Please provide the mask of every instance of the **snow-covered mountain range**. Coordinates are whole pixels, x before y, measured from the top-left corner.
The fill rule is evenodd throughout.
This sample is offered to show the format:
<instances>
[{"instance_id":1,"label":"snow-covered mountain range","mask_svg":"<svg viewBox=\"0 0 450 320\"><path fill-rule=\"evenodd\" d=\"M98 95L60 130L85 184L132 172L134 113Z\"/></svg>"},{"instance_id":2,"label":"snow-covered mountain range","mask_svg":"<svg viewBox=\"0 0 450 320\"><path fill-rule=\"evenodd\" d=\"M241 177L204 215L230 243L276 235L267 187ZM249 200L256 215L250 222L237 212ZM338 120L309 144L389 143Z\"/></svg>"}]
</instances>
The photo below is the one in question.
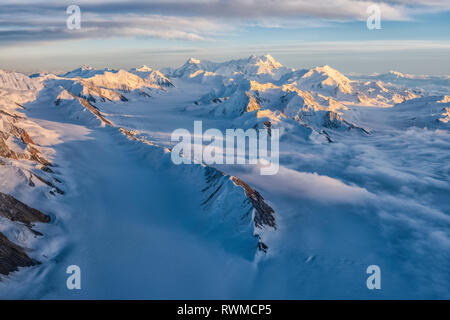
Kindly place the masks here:
<instances>
[{"instance_id":1,"label":"snow-covered mountain range","mask_svg":"<svg viewBox=\"0 0 450 320\"><path fill-rule=\"evenodd\" d=\"M145 65L128 70L101 69L86 66L61 74L26 75L0 69L0 298L7 298L346 298L449 298L450 206L448 200L450 169L450 76L416 76L394 72L371 75L346 75L327 65L298 70L286 67L268 54L219 63L191 58L180 67L157 70ZM178 128L192 129L194 120L202 120L204 129L215 128L224 131L229 128L280 130L280 171L275 176L260 176L258 167L247 165L174 165L171 160L171 132ZM87 274L86 288L78 295L65 287L65 267L78 264ZM372 264L380 265L385 272L383 292L375 296L365 286L365 268Z\"/></svg>"}]
</instances>

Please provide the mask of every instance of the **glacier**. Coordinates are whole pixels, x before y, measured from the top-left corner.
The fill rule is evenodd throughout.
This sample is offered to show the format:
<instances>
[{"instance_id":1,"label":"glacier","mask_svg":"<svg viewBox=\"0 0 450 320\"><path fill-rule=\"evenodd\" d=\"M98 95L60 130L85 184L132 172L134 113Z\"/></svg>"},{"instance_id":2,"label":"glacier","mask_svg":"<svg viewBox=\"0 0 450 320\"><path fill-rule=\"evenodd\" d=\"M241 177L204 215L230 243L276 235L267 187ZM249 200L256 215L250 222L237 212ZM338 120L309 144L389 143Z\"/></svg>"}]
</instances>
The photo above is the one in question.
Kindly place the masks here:
<instances>
[{"instance_id":1,"label":"glacier","mask_svg":"<svg viewBox=\"0 0 450 320\"><path fill-rule=\"evenodd\" d=\"M0 238L8 247L3 256L11 258L10 250L17 250L25 262L0 274L0 299L134 299L450 299L450 203L447 198L450 190L449 76L415 76L392 71L387 74L345 75L328 65L296 70L282 65L268 54L219 63L190 58L180 67L157 70L145 65L128 70L98 69L86 66L60 74L39 74L30 76L0 69L0 193L11 199L0 206ZM171 133L180 127L192 131L196 120L202 120L204 129L250 128L280 131L280 171L274 176L261 176L259 165L174 165L171 161ZM366 268L373 264L381 266L382 290L368 290L366 286ZM77 264L82 269L82 290L67 290L66 267ZM21 203L36 215L28 225L9 212L13 203Z\"/></svg>"}]
</instances>

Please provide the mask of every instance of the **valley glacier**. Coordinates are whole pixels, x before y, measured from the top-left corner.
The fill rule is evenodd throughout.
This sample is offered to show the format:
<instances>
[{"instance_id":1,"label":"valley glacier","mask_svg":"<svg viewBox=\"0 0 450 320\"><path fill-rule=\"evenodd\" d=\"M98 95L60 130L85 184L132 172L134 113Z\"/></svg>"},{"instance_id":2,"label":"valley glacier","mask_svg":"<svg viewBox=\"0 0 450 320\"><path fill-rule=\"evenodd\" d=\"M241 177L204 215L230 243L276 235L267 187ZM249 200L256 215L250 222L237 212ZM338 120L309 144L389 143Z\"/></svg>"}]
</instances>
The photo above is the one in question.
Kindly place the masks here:
<instances>
[{"instance_id":1,"label":"valley glacier","mask_svg":"<svg viewBox=\"0 0 450 320\"><path fill-rule=\"evenodd\" d=\"M145 65L128 70L98 69L86 66L61 74L24 74L0 70L0 202L0 296L4 299L338 299L450 299L450 76L415 76L392 71L386 74L347 76L327 65L297 70L284 66L268 54L218 63L191 58L181 67L156 70ZM257 165L208 165L202 164L176 165L171 162L171 133L180 127L192 131L196 120L202 120L203 129L216 128L223 132L230 128L280 130L280 169L276 175L262 176ZM66 288L66 267L77 264L82 269L82 289L71 291ZM366 267L379 265L382 273L382 290L368 290Z\"/></svg>"}]
</instances>

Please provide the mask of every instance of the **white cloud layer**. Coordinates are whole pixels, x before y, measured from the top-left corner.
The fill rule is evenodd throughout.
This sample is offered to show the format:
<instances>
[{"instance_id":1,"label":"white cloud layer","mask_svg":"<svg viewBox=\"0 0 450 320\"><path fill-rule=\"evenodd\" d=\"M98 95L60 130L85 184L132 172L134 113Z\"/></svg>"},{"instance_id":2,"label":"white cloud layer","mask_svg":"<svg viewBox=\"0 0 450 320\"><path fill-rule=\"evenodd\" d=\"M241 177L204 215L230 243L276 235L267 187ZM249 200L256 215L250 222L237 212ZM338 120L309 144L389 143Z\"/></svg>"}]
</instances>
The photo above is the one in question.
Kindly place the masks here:
<instances>
[{"instance_id":1,"label":"white cloud layer","mask_svg":"<svg viewBox=\"0 0 450 320\"><path fill-rule=\"evenodd\" d=\"M234 29L245 26L263 26L267 28L284 28L310 26L316 27L339 21L363 21L368 17L367 8L375 3L380 6L382 19L400 21L411 19L414 14L450 10L449 1L437 0L426 1L420 0L407 1L403 0L373 1L347 0L226 0L168 0L163 1L83 0L77 2L82 12L82 31L68 33L65 27L66 13L66 5L56 1L22 1L0 1L0 42L3 46L20 42L49 41L73 39L116 37L150 37L166 39L200 40L211 39L218 35L228 34Z\"/></svg>"}]
</instances>

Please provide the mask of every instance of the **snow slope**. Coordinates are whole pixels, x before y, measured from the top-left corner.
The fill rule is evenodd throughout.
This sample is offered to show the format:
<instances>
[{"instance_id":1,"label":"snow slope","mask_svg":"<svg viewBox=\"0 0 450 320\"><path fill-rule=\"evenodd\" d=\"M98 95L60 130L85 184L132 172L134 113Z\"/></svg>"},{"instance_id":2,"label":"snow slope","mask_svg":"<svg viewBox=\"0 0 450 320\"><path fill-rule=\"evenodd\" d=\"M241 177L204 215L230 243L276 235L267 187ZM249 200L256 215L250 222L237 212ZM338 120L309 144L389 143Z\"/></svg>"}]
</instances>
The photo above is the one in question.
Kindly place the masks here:
<instances>
[{"instance_id":1,"label":"snow slope","mask_svg":"<svg viewBox=\"0 0 450 320\"><path fill-rule=\"evenodd\" d=\"M74 78L78 77L83 78L90 78L96 75L103 74L106 72L112 72L114 73L118 71L107 69L98 70L92 67L87 65L83 65L82 67L76 69L60 75L61 77L68 78Z\"/></svg>"},{"instance_id":2,"label":"snow slope","mask_svg":"<svg viewBox=\"0 0 450 320\"><path fill-rule=\"evenodd\" d=\"M439 96L425 89L437 86L434 78L421 78L421 90L375 76L348 77L328 66L299 70L285 68L270 55L219 63L191 59L178 69L158 71L146 66L114 72L87 68L62 76L49 75L32 77L0 71L0 117L4 120L0 132L5 146L0 156L0 190L49 215L53 222L34 227L44 236L35 236L25 226L0 218L0 233L25 248L30 257L43 263L9 274L0 280L0 298L179 298L202 298L405 299L449 299L450 206L447 199L450 185L449 87L440 82ZM274 176L261 176L258 165L175 165L170 161L173 129L184 128L193 132L193 121L203 120L203 130L237 128L280 129L280 171ZM66 287L66 267L73 264L80 265L82 272L82 291L69 291ZM380 265L382 272L382 291L372 291L366 288L366 267L373 264ZM413 77L396 75L399 80Z\"/></svg>"},{"instance_id":3,"label":"snow slope","mask_svg":"<svg viewBox=\"0 0 450 320\"><path fill-rule=\"evenodd\" d=\"M191 77L197 72L201 71L208 72L227 77L231 77L237 74L242 74L251 78L263 80L277 80L284 74L292 70L285 67L271 56L270 55L256 56L252 55L247 59L232 60L227 62L219 63L208 61L202 61L191 57L184 65L179 68L172 70L168 69L167 72L171 77L182 77L186 78Z\"/></svg>"}]
</instances>

